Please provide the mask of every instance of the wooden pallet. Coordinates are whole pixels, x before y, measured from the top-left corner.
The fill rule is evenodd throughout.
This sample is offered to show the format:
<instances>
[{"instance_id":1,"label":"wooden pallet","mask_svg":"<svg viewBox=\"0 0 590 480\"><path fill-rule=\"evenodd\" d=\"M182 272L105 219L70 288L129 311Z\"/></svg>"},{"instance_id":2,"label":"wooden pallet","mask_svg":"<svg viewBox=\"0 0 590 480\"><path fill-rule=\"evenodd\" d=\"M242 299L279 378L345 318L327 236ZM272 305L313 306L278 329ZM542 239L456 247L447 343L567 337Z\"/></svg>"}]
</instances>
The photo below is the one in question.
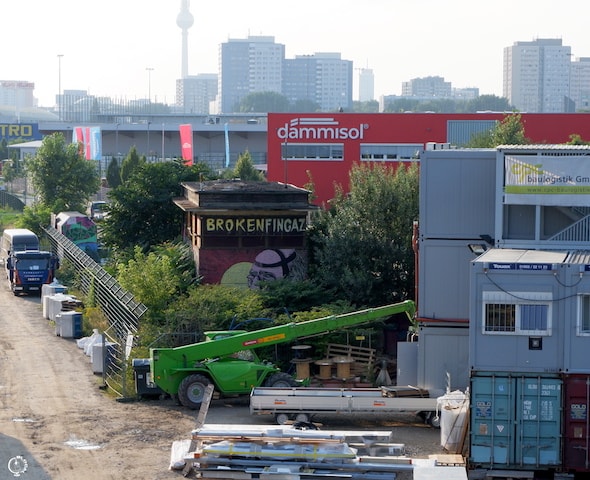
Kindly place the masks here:
<instances>
[{"instance_id":1,"label":"wooden pallet","mask_svg":"<svg viewBox=\"0 0 590 480\"><path fill-rule=\"evenodd\" d=\"M341 357L351 358L353 362L351 366L351 373L356 376L367 377L375 363L376 355L376 350L370 348L339 344L327 344L326 358L331 359Z\"/></svg>"},{"instance_id":2,"label":"wooden pallet","mask_svg":"<svg viewBox=\"0 0 590 480\"><path fill-rule=\"evenodd\" d=\"M459 454L432 454L434 455L429 455L429 459L435 460L436 465L443 466L465 466L465 460L463 456Z\"/></svg>"}]
</instances>

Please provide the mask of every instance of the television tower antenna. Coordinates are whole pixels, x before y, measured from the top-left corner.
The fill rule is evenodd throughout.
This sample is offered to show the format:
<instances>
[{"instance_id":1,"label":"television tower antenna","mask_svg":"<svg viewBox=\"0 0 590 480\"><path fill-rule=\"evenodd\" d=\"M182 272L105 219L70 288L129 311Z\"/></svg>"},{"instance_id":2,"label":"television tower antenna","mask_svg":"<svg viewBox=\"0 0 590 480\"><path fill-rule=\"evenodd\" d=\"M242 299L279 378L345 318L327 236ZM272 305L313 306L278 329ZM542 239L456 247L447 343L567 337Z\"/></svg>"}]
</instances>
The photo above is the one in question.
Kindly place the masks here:
<instances>
[{"instance_id":1,"label":"television tower antenna","mask_svg":"<svg viewBox=\"0 0 590 480\"><path fill-rule=\"evenodd\" d=\"M190 0L181 0L181 10L177 17L176 22L178 26L182 29L182 52L181 56L182 60L181 73L181 78L187 78L188 74L188 30L194 23L194 16L189 12L190 4Z\"/></svg>"}]
</instances>

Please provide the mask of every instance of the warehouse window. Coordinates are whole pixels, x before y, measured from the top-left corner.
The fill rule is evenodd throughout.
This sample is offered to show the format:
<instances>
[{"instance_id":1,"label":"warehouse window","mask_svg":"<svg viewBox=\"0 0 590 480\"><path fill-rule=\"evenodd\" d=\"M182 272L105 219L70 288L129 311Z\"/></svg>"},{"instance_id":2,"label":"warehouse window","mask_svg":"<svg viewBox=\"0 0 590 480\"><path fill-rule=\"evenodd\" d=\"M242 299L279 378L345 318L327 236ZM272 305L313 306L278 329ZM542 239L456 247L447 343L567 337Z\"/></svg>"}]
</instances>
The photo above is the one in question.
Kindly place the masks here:
<instances>
[{"instance_id":1,"label":"warehouse window","mask_svg":"<svg viewBox=\"0 0 590 480\"><path fill-rule=\"evenodd\" d=\"M420 154L423 150L423 144L360 144L360 159L363 161L407 161L419 158Z\"/></svg>"},{"instance_id":2,"label":"warehouse window","mask_svg":"<svg viewBox=\"0 0 590 480\"><path fill-rule=\"evenodd\" d=\"M551 309L550 294L544 293L529 293L483 292L483 315L482 334L489 334L545 335L551 335Z\"/></svg>"},{"instance_id":3,"label":"warehouse window","mask_svg":"<svg viewBox=\"0 0 590 480\"><path fill-rule=\"evenodd\" d=\"M311 144L295 143L286 143L282 145L281 154L283 160L314 160L339 161L343 160L343 144L323 144L315 143Z\"/></svg>"},{"instance_id":4,"label":"warehouse window","mask_svg":"<svg viewBox=\"0 0 590 480\"><path fill-rule=\"evenodd\" d=\"M578 335L590 335L590 293L585 295L579 295L578 316Z\"/></svg>"}]
</instances>

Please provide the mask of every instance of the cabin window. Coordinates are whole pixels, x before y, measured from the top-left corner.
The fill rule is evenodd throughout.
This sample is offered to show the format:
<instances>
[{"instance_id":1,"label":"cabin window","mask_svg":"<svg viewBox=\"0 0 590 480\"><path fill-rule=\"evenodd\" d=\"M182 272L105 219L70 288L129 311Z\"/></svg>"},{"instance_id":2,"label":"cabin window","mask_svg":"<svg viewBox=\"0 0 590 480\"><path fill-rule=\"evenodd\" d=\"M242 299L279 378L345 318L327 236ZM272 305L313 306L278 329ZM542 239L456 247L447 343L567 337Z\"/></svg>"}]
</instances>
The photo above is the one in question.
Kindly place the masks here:
<instances>
[{"instance_id":1,"label":"cabin window","mask_svg":"<svg viewBox=\"0 0 590 480\"><path fill-rule=\"evenodd\" d=\"M550 295L546 293L508 292L484 292L482 334L547 335L551 335L551 308Z\"/></svg>"}]
</instances>

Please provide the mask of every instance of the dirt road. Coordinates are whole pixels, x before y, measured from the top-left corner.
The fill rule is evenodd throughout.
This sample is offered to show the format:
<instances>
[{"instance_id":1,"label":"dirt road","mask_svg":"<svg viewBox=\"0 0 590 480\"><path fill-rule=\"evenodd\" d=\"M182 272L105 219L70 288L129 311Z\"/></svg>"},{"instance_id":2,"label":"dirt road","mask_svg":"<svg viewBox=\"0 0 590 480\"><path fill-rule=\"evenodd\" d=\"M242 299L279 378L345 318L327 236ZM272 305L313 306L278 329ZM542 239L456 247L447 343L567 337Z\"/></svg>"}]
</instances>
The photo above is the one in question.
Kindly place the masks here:
<instances>
[{"instance_id":1,"label":"dirt road","mask_svg":"<svg viewBox=\"0 0 590 480\"><path fill-rule=\"evenodd\" d=\"M121 479L144 480L181 479L180 472L168 470L172 441L188 439L196 421L196 412L179 407L171 400L131 402L118 402L101 390L102 378L93 374L89 359L77 346L75 341L55 336L54 328L43 316L39 297L13 297L2 278L0 282L0 479L19 478L37 480L78 480L84 478L99 480ZM400 414L380 419L328 419L330 429L391 429L412 456L426 456L430 453L441 453L438 430L414 422L414 417ZM206 423L229 424L272 424L272 418L250 417L247 399L213 400Z\"/></svg>"}]
</instances>

